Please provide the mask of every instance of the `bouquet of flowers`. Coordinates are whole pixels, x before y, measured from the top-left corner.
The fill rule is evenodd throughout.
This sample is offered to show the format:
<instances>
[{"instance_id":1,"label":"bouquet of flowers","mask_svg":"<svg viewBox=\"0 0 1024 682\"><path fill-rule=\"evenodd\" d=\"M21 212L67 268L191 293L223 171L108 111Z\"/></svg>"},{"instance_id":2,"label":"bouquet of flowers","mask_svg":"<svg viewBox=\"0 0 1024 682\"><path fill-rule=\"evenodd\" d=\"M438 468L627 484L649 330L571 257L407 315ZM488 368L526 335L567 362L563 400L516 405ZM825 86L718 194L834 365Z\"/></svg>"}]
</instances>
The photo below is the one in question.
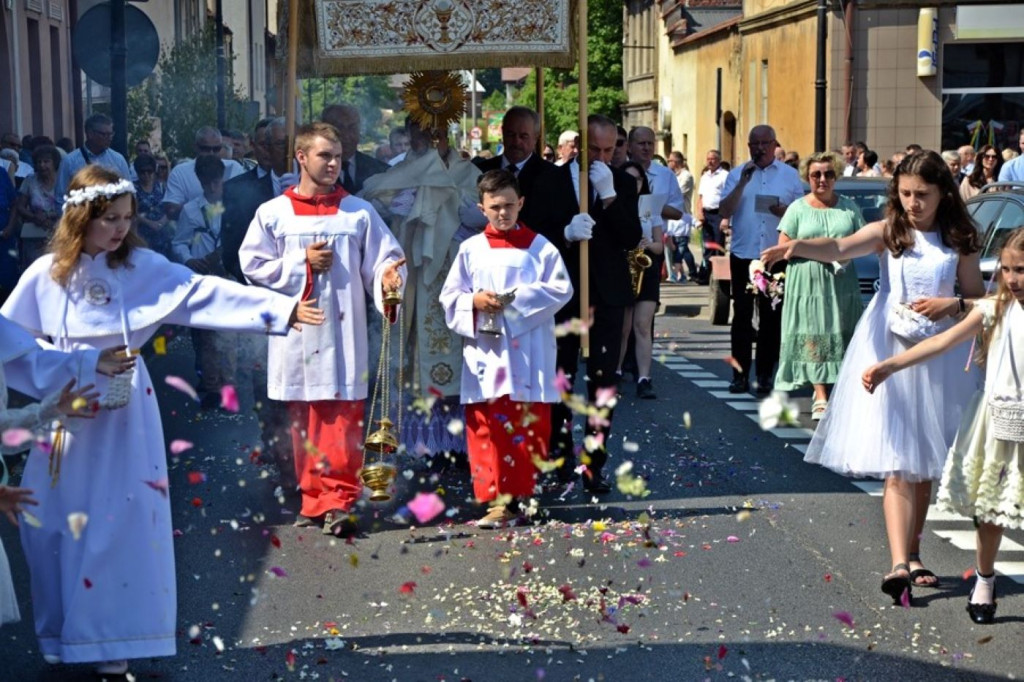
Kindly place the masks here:
<instances>
[{"instance_id":1,"label":"bouquet of flowers","mask_svg":"<svg viewBox=\"0 0 1024 682\"><path fill-rule=\"evenodd\" d=\"M767 271L762 261L755 259L749 265L749 283L746 290L753 293L759 293L769 298L773 310L782 302L784 292L784 286L785 272L774 274Z\"/></svg>"}]
</instances>

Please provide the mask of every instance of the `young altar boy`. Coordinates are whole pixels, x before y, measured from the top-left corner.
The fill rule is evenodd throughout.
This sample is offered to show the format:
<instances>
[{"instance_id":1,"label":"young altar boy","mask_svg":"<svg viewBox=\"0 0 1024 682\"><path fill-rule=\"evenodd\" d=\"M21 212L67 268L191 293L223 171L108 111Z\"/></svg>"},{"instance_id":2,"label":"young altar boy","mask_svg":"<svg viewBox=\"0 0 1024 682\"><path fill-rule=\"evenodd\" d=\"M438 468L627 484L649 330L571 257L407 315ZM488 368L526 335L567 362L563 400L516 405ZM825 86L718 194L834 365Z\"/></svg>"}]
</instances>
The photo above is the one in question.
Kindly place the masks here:
<instances>
[{"instance_id":1,"label":"young altar boy","mask_svg":"<svg viewBox=\"0 0 1024 682\"><path fill-rule=\"evenodd\" d=\"M461 401L466 407L466 436L475 497L491 508L477 524L481 528L500 528L517 522L522 503L533 494L536 470L533 458L546 459L550 429L550 404L562 399L555 383L556 365L555 313L571 299L573 289L558 248L517 220L523 201L516 177L506 170L492 170L478 180L479 207L489 221L485 231L462 242L440 295L448 327L464 338Z\"/></svg>"},{"instance_id":2,"label":"young altar boy","mask_svg":"<svg viewBox=\"0 0 1024 682\"><path fill-rule=\"evenodd\" d=\"M352 538L360 531L350 512L363 491L357 473L363 462L364 406L368 391L367 293L380 313L385 313L384 292L404 288L405 259L399 244L370 203L347 193L337 182L341 168L342 143L335 127L318 121L298 128L295 139L295 156L301 171L298 185L259 207L238 251L241 270L250 281L284 293L316 299L325 315L325 324L268 340L268 397L288 403L296 471L303 499L296 526L322 525L323 533Z\"/></svg>"}]
</instances>

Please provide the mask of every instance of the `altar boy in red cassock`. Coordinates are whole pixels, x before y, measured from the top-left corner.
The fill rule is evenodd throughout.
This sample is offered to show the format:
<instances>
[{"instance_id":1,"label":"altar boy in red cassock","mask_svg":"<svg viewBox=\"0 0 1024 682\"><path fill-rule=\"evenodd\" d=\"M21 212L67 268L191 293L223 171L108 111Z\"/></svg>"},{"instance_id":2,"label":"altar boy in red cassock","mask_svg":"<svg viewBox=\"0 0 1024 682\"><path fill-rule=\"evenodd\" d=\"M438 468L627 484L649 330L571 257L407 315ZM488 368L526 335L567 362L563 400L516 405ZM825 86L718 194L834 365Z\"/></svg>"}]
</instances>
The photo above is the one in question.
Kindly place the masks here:
<instances>
[{"instance_id":1,"label":"altar boy in red cassock","mask_svg":"<svg viewBox=\"0 0 1024 682\"><path fill-rule=\"evenodd\" d=\"M342 147L337 130L328 124L314 123L298 128L294 153L300 168L299 184L259 207L239 250L240 267L248 280L285 293L316 299L325 316L324 325L270 340L268 355L268 397L288 403L297 476L302 494L302 507L296 525L322 524L324 533L351 536L359 531L349 513L363 491L357 473L363 462L364 405L368 390L367 293L371 293L378 311L394 316L394 310L384 310L383 292L404 288L404 256L399 244L370 203L349 194L336 184L341 168Z\"/></svg>"},{"instance_id":2,"label":"altar boy in red cassock","mask_svg":"<svg viewBox=\"0 0 1024 682\"><path fill-rule=\"evenodd\" d=\"M476 499L491 506L487 514L476 525L483 528L502 527L516 522L522 503L533 494L536 469L533 458L546 459L551 426L549 405L562 399L556 383L555 313L571 299L573 289L558 248L517 220L523 201L515 175L501 169L483 174L478 183L480 208L490 222L483 233L463 241L439 297L450 329L464 337L461 400L466 407L467 446Z\"/></svg>"}]
</instances>

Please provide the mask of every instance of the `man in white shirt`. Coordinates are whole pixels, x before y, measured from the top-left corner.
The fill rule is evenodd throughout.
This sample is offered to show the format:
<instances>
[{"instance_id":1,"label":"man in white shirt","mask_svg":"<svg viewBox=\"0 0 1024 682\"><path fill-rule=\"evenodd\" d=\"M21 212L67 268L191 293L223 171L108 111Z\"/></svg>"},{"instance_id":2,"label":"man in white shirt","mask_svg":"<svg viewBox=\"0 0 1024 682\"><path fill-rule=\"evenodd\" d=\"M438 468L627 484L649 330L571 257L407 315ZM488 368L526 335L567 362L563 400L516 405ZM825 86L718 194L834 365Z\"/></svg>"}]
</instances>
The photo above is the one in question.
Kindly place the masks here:
<instances>
[{"instance_id":1,"label":"man in white shirt","mask_svg":"<svg viewBox=\"0 0 1024 682\"><path fill-rule=\"evenodd\" d=\"M125 179L130 179L131 174L126 160L120 153L110 148L114 131L112 119L103 114L94 114L85 121L86 142L65 157L59 166L55 188L56 196L63 197L74 174L87 165L96 163L115 172Z\"/></svg>"},{"instance_id":2,"label":"man in white shirt","mask_svg":"<svg viewBox=\"0 0 1024 682\"><path fill-rule=\"evenodd\" d=\"M559 137L557 149L558 160L555 163L556 166L561 166L567 163L576 157L579 133L572 130L565 130Z\"/></svg>"},{"instance_id":3,"label":"man in white shirt","mask_svg":"<svg viewBox=\"0 0 1024 682\"><path fill-rule=\"evenodd\" d=\"M182 161L172 169L168 178L163 204L166 214L173 220L177 219L185 203L203 196L203 190L195 171L195 159ZM220 159L224 146L223 139L219 129L207 126L198 129L195 136L195 156L214 156ZM224 182L245 172L242 166L234 160L228 159L224 161Z\"/></svg>"},{"instance_id":4,"label":"man in white shirt","mask_svg":"<svg viewBox=\"0 0 1024 682\"><path fill-rule=\"evenodd\" d=\"M674 173L668 167L652 162L655 149L655 134L651 128L642 126L632 128L628 137L628 148L630 159L640 164L646 172L651 194L663 194L667 197L661 213L661 221L655 220L654 225L664 225L663 220L679 220L683 214L683 197Z\"/></svg>"},{"instance_id":5,"label":"man in white shirt","mask_svg":"<svg viewBox=\"0 0 1024 682\"><path fill-rule=\"evenodd\" d=\"M730 171L723 190L720 210L723 217L730 220L732 235L730 258L733 316L731 331L732 356L739 369L734 366L734 378L729 387L729 393L746 393L749 389L749 376L752 363L752 345L755 339L753 324L755 298L759 314L757 337L757 393L764 394L771 390L779 354L781 327L781 306L773 307L768 297L748 292L749 266L766 248L777 244L779 221L789 204L803 197L804 191L797 171L774 157L775 131L768 125L758 125L750 131L748 139L751 161ZM772 270L784 270L784 264Z\"/></svg>"},{"instance_id":6,"label":"man in white shirt","mask_svg":"<svg viewBox=\"0 0 1024 682\"><path fill-rule=\"evenodd\" d=\"M1024 156L1018 156L1003 165L1000 171L998 181L1001 182L1024 182ZM1019 138L1019 146L1022 152L1024 152L1024 131L1022 131Z\"/></svg>"},{"instance_id":7,"label":"man in white shirt","mask_svg":"<svg viewBox=\"0 0 1024 682\"><path fill-rule=\"evenodd\" d=\"M843 158L845 163L845 167L843 173L843 177L851 177L856 175L858 170L857 165L859 154L859 146L850 140L842 145L841 149Z\"/></svg>"},{"instance_id":8,"label":"man in white shirt","mask_svg":"<svg viewBox=\"0 0 1024 682\"><path fill-rule=\"evenodd\" d=\"M721 167L721 155L719 150L713 149L707 152L705 160L706 165L699 182L694 216L701 225L702 235L705 246L703 250L703 259L698 277L698 283L706 284L710 275L710 256L722 252L708 247L709 242L724 247L724 236L721 229L722 217L719 212L722 190L729 173Z\"/></svg>"}]
</instances>

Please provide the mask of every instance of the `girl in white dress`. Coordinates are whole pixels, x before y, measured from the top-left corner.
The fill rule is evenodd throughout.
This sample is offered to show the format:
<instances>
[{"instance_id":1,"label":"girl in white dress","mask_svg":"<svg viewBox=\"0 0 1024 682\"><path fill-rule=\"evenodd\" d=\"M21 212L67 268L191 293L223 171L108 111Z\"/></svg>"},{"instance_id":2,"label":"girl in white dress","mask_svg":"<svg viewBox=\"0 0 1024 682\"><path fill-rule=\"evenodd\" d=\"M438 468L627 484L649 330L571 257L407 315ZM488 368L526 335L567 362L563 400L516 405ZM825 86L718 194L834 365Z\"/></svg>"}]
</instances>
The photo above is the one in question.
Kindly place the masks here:
<instances>
[{"instance_id":1,"label":"girl in white dress","mask_svg":"<svg viewBox=\"0 0 1024 682\"><path fill-rule=\"evenodd\" d=\"M1024 359L1024 229L1017 229L1005 243L1000 253L997 291L994 297L977 301L972 311L956 326L894 357L870 367L863 375L863 386L871 392L890 375L949 351L982 333L977 359L986 367L985 390L977 392L965 412L956 439L947 459L938 496L938 506L974 518L977 524L976 581L969 597L967 612L974 622L982 624L993 622L996 609L994 564L1004 528L1024 529L1024 442L997 439L991 425L989 398L1019 395L1021 373L1017 363Z\"/></svg>"},{"instance_id":2,"label":"girl in white dress","mask_svg":"<svg viewBox=\"0 0 1024 682\"><path fill-rule=\"evenodd\" d=\"M104 350L97 358L86 353L67 354L40 348L32 337L16 325L0 316L0 433L3 437L0 454L13 454L27 449L24 440L41 435L52 421L61 417L93 418L95 413L90 406L100 394L93 391L94 385L90 384L75 388L76 379L67 380L67 376L80 374L79 368L95 363L96 371L111 374L127 371L134 363L134 359L124 353L123 346ZM13 525L18 526L17 515L25 511L25 505L37 505L31 489L8 486L8 474L5 461L0 456L0 511ZM0 625L20 620L9 564L2 542L0 542ZM4 367L9 364L16 374L29 379L29 385L18 384L19 390L33 394L42 387L41 393L49 393L41 402L15 409L7 409L7 385ZM49 392L47 386L68 380L61 390Z\"/></svg>"},{"instance_id":3,"label":"girl in white dress","mask_svg":"<svg viewBox=\"0 0 1024 682\"><path fill-rule=\"evenodd\" d=\"M176 587L166 451L154 383L140 357L128 385L99 376L96 382L103 406L91 421L62 435L60 448L33 447L25 467L22 485L36 491L40 525L21 524L21 539L29 569L35 627L42 655L50 664L96 662L99 674L125 674L129 659L174 655L176 638ZM3 315L37 337L49 337L61 350L96 349L124 343L133 350L142 346L166 323L218 330L285 334L294 321L321 324L322 314L311 301L301 302L260 287L245 286L222 278L200 276L145 248L131 226L135 215L134 185L101 166L88 165L73 176L61 220L50 243L50 253L38 259L27 269L1 310ZM84 514L89 520L78 534L69 531L68 514ZM56 475L49 470L50 454L57 461Z\"/></svg>"},{"instance_id":4,"label":"girl in white dress","mask_svg":"<svg viewBox=\"0 0 1024 682\"><path fill-rule=\"evenodd\" d=\"M957 284L962 296L978 298L985 292L979 266L979 238L948 169L939 155L929 151L910 155L898 166L890 185L886 218L842 239L795 240L766 250L762 257L766 265L795 256L827 262L843 261L874 252L880 256L880 288L860 319L844 359L830 405L809 446L804 461L816 463L848 476L884 478L883 510L893 566L880 587L897 604L910 599L913 586L934 587L939 581L920 561L919 546L931 493L931 481L939 478L965 404L981 382L977 372L963 372L969 353L968 343L899 376L873 396L860 389L862 369L905 350L921 339L950 327L968 305L954 293Z\"/></svg>"}]
</instances>

